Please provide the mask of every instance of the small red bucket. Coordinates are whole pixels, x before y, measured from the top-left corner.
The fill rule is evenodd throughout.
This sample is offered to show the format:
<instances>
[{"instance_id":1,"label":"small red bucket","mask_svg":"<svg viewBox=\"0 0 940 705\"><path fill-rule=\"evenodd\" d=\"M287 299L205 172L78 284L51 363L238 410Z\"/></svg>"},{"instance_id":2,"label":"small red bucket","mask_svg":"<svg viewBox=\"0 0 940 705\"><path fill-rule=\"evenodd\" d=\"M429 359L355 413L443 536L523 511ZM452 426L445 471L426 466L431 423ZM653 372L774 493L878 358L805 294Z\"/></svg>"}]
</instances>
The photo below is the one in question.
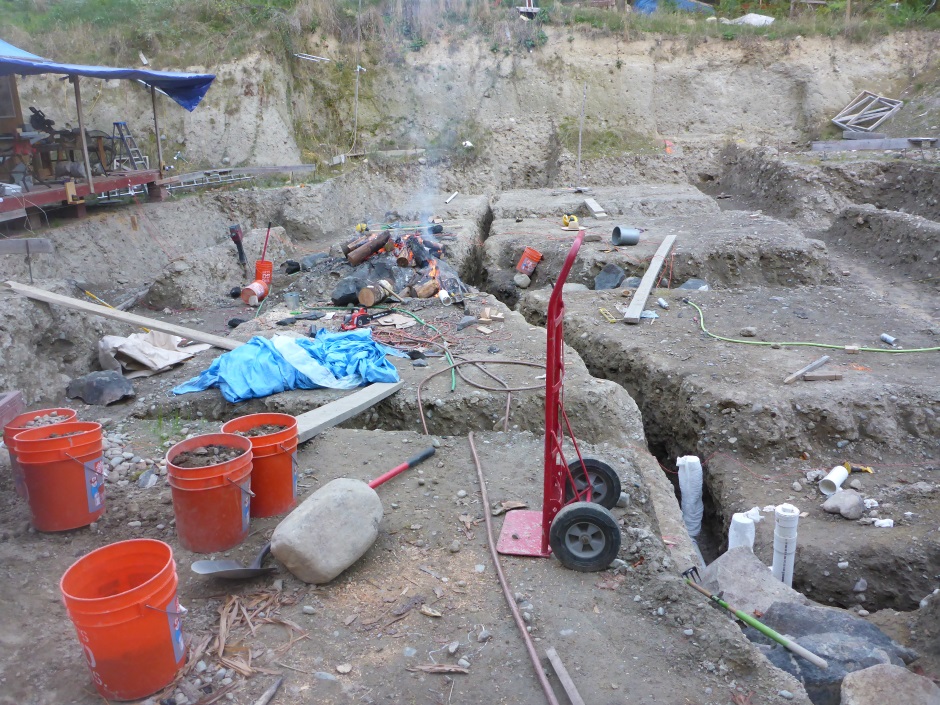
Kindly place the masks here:
<instances>
[{"instance_id":1,"label":"small red bucket","mask_svg":"<svg viewBox=\"0 0 940 705\"><path fill-rule=\"evenodd\" d=\"M542 254L533 248L526 247L516 267L517 271L528 276L530 276L542 258Z\"/></svg>"},{"instance_id":2,"label":"small red bucket","mask_svg":"<svg viewBox=\"0 0 940 705\"><path fill-rule=\"evenodd\" d=\"M255 279L263 282L269 289L273 279L273 262L269 260L257 260L255 268Z\"/></svg>"}]
</instances>

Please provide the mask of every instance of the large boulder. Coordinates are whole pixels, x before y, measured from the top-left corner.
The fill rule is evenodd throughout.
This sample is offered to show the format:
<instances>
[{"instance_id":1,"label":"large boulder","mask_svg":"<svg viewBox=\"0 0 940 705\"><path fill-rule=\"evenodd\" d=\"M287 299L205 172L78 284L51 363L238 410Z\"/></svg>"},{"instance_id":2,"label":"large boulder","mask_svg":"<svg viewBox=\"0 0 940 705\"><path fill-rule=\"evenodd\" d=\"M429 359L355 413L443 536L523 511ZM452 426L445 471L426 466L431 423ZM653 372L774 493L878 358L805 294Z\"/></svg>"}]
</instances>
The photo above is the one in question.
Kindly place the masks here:
<instances>
[{"instance_id":1,"label":"large boulder","mask_svg":"<svg viewBox=\"0 0 940 705\"><path fill-rule=\"evenodd\" d=\"M831 495L824 503L822 507L827 513L839 514L847 519L854 520L860 519L865 510L864 501L861 495L854 490L840 490Z\"/></svg>"},{"instance_id":2,"label":"large boulder","mask_svg":"<svg viewBox=\"0 0 940 705\"><path fill-rule=\"evenodd\" d=\"M840 705L842 681L850 673L881 664L893 664L900 667L916 658L918 654L893 641L874 625L845 611L819 606L810 606L789 602L776 602L763 614L762 621L777 632L787 636L811 652L828 661L828 669L821 669L750 629L744 631L754 641L770 645L764 649L765 655L772 664L800 679L814 705Z\"/></svg>"},{"instance_id":3,"label":"large boulder","mask_svg":"<svg viewBox=\"0 0 940 705\"><path fill-rule=\"evenodd\" d=\"M377 538L379 525L383 517L383 508L378 494L363 481L340 477L328 483L309 497L288 515L276 528L271 539L271 552L291 573L304 582L318 584L329 582L364 555Z\"/></svg>"},{"instance_id":4,"label":"large boulder","mask_svg":"<svg viewBox=\"0 0 940 705\"><path fill-rule=\"evenodd\" d=\"M805 596L773 577L767 566L745 545L727 551L709 565L702 574L702 583L713 594L722 592L726 601L736 608L750 614L767 612L774 602L795 602L808 605L808 600Z\"/></svg>"},{"instance_id":5,"label":"large boulder","mask_svg":"<svg viewBox=\"0 0 940 705\"><path fill-rule=\"evenodd\" d=\"M906 705L940 705L940 688L929 679L896 665L884 664L870 667L846 675L841 686L841 705L886 705L891 702Z\"/></svg>"}]
</instances>

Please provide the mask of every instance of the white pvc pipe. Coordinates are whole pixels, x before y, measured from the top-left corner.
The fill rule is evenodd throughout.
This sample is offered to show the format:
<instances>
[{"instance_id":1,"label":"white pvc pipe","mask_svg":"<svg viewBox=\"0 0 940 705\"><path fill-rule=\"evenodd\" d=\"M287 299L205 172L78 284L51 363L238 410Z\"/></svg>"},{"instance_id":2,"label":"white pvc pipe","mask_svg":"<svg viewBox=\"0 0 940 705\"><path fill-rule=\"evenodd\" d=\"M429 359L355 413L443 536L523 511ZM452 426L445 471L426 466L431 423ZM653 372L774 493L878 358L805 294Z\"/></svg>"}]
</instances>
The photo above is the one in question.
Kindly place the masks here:
<instances>
[{"instance_id":1,"label":"white pvc pipe","mask_svg":"<svg viewBox=\"0 0 940 705\"><path fill-rule=\"evenodd\" d=\"M772 568L772 575L788 586L792 586L794 560L797 542L797 528L800 512L795 506L788 504L780 504L775 511L774 550Z\"/></svg>"},{"instance_id":2,"label":"white pvc pipe","mask_svg":"<svg viewBox=\"0 0 940 705\"><path fill-rule=\"evenodd\" d=\"M753 551L755 536L755 526L753 520L744 513L734 513L732 519L729 529L728 542L728 550L741 546L745 546Z\"/></svg>"},{"instance_id":3,"label":"white pvc pipe","mask_svg":"<svg viewBox=\"0 0 940 705\"><path fill-rule=\"evenodd\" d=\"M683 519L689 534L693 539L700 534L703 514L703 472L700 460L697 456L683 456L677 459L677 463Z\"/></svg>"},{"instance_id":4,"label":"white pvc pipe","mask_svg":"<svg viewBox=\"0 0 940 705\"><path fill-rule=\"evenodd\" d=\"M840 465L832 468L828 474L819 483L819 488L822 493L829 496L839 491L843 483L848 476L849 472L846 467Z\"/></svg>"}]
</instances>

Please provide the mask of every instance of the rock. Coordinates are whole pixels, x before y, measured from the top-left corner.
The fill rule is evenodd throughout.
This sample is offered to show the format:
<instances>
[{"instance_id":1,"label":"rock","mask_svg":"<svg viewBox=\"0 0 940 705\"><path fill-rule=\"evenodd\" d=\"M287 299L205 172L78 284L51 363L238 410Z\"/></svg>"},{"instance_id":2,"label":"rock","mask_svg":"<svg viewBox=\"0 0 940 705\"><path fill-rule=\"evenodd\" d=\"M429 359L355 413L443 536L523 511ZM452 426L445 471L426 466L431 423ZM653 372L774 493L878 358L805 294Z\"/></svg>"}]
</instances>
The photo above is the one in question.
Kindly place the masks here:
<instances>
[{"instance_id":1,"label":"rock","mask_svg":"<svg viewBox=\"0 0 940 705\"><path fill-rule=\"evenodd\" d=\"M793 693L787 690L781 690L777 693L779 697L787 700L791 700L795 697Z\"/></svg>"},{"instance_id":2,"label":"rock","mask_svg":"<svg viewBox=\"0 0 940 705\"><path fill-rule=\"evenodd\" d=\"M710 286L703 279L692 278L677 287L679 289L687 290L708 291Z\"/></svg>"},{"instance_id":3,"label":"rock","mask_svg":"<svg viewBox=\"0 0 940 705\"><path fill-rule=\"evenodd\" d=\"M625 492L621 492L617 502L616 507L623 508L628 506L630 501L630 495Z\"/></svg>"},{"instance_id":4,"label":"rock","mask_svg":"<svg viewBox=\"0 0 940 705\"><path fill-rule=\"evenodd\" d=\"M301 608L303 613L308 615L312 615L316 613L316 611L314 607L310 605L305 605Z\"/></svg>"},{"instance_id":5,"label":"rock","mask_svg":"<svg viewBox=\"0 0 940 705\"><path fill-rule=\"evenodd\" d=\"M581 291L588 291L589 289L586 285L579 283L567 283L563 285L562 290L564 294Z\"/></svg>"},{"instance_id":6,"label":"rock","mask_svg":"<svg viewBox=\"0 0 940 705\"><path fill-rule=\"evenodd\" d=\"M377 493L364 482L347 478L339 478L328 483L310 496L277 526L272 536L272 553L294 575L305 582L318 584L329 582L362 556L375 541L383 514L382 503Z\"/></svg>"},{"instance_id":7,"label":"rock","mask_svg":"<svg viewBox=\"0 0 940 705\"><path fill-rule=\"evenodd\" d=\"M484 643L488 641L492 638L492 634L484 628L478 635L477 638L478 643Z\"/></svg>"},{"instance_id":8,"label":"rock","mask_svg":"<svg viewBox=\"0 0 940 705\"><path fill-rule=\"evenodd\" d=\"M468 668L470 667L470 663L466 658L462 658L457 661L457 665L462 667L464 668Z\"/></svg>"},{"instance_id":9,"label":"rock","mask_svg":"<svg viewBox=\"0 0 940 705\"><path fill-rule=\"evenodd\" d=\"M862 489L862 484L860 480L854 477L848 484L849 488L859 491Z\"/></svg>"},{"instance_id":10,"label":"rock","mask_svg":"<svg viewBox=\"0 0 940 705\"><path fill-rule=\"evenodd\" d=\"M457 325L457 330L459 331L477 323L477 317L473 316L464 316L461 320Z\"/></svg>"},{"instance_id":11,"label":"rock","mask_svg":"<svg viewBox=\"0 0 940 705\"><path fill-rule=\"evenodd\" d=\"M340 664L336 666L336 671L341 674L349 674L352 670L352 665L347 663L343 663L345 664Z\"/></svg>"},{"instance_id":12,"label":"rock","mask_svg":"<svg viewBox=\"0 0 940 705\"><path fill-rule=\"evenodd\" d=\"M774 579L767 567L747 546L739 546L728 551L710 564L702 574L702 584L713 593L724 592L725 598L729 603L749 614L756 610L764 613L774 602L795 602L806 605L807 598L778 580Z\"/></svg>"},{"instance_id":13,"label":"rock","mask_svg":"<svg viewBox=\"0 0 940 705\"><path fill-rule=\"evenodd\" d=\"M740 334L743 337L756 337L757 333L757 329L754 327L748 326L750 327L745 327L741 329Z\"/></svg>"},{"instance_id":14,"label":"rock","mask_svg":"<svg viewBox=\"0 0 940 705\"><path fill-rule=\"evenodd\" d=\"M462 499L466 497L468 493L464 490L459 490L456 494L457 497Z\"/></svg>"},{"instance_id":15,"label":"rock","mask_svg":"<svg viewBox=\"0 0 940 705\"><path fill-rule=\"evenodd\" d=\"M619 287L626 277L626 273L622 268L615 264L609 262L594 279L594 290L601 290L614 289Z\"/></svg>"},{"instance_id":16,"label":"rock","mask_svg":"<svg viewBox=\"0 0 940 705\"><path fill-rule=\"evenodd\" d=\"M791 486L794 492L801 492L803 488L801 484L799 482L795 481L796 482L793 482Z\"/></svg>"},{"instance_id":17,"label":"rock","mask_svg":"<svg viewBox=\"0 0 940 705\"><path fill-rule=\"evenodd\" d=\"M866 591L868 586L867 582L864 578L860 578L857 582L853 588L853 591L857 593L862 593Z\"/></svg>"},{"instance_id":18,"label":"rock","mask_svg":"<svg viewBox=\"0 0 940 705\"><path fill-rule=\"evenodd\" d=\"M107 405L128 397L134 397L135 393L133 385L118 372L113 370L94 372L71 380L68 385L66 394L67 398L80 398L88 404L93 405Z\"/></svg>"},{"instance_id":19,"label":"rock","mask_svg":"<svg viewBox=\"0 0 940 705\"><path fill-rule=\"evenodd\" d=\"M865 509L863 497L853 490L841 490L836 492L828 498L822 506L823 510L829 513L838 514L849 520L858 520L863 514Z\"/></svg>"},{"instance_id":20,"label":"rock","mask_svg":"<svg viewBox=\"0 0 940 705\"><path fill-rule=\"evenodd\" d=\"M206 662L201 660L197 662L195 668L195 672L200 674L204 672L207 668Z\"/></svg>"},{"instance_id":21,"label":"rock","mask_svg":"<svg viewBox=\"0 0 940 705\"><path fill-rule=\"evenodd\" d=\"M425 368L429 366L428 360L424 359L417 359L412 361L413 367L418 368Z\"/></svg>"},{"instance_id":22,"label":"rock","mask_svg":"<svg viewBox=\"0 0 940 705\"><path fill-rule=\"evenodd\" d=\"M517 287L524 289L529 287L531 283L530 277L522 273L518 273L513 277L513 281Z\"/></svg>"},{"instance_id":23,"label":"rock","mask_svg":"<svg viewBox=\"0 0 940 705\"><path fill-rule=\"evenodd\" d=\"M449 548L450 552L455 553L459 552L461 547L459 540L454 540L451 544Z\"/></svg>"},{"instance_id":24,"label":"rock","mask_svg":"<svg viewBox=\"0 0 940 705\"><path fill-rule=\"evenodd\" d=\"M458 650L460 646L460 641L453 641L448 644L447 650L450 655L454 655Z\"/></svg>"},{"instance_id":25,"label":"rock","mask_svg":"<svg viewBox=\"0 0 940 705\"><path fill-rule=\"evenodd\" d=\"M137 481L138 486L143 489L148 489L154 486L158 480L157 474L150 468L141 474Z\"/></svg>"},{"instance_id":26,"label":"rock","mask_svg":"<svg viewBox=\"0 0 940 705\"><path fill-rule=\"evenodd\" d=\"M841 688L841 705L886 705L891 702L906 705L937 705L940 701L940 688L927 678L916 674L900 666L889 664L882 664L849 673L844 679Z\"/></svg>"}]
</instances>

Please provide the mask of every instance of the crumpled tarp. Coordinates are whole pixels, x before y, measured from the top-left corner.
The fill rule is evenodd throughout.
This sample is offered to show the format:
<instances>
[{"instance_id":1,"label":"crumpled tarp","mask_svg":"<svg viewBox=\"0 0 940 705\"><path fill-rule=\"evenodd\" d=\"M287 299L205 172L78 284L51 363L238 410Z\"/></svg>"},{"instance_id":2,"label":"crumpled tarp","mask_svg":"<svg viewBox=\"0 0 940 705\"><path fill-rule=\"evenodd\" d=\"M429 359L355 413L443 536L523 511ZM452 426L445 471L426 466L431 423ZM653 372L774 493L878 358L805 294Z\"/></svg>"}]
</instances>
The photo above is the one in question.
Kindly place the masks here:
<instances>
[{"instance_id":1,"label":"crumpled tarp","mask_svg":"<svg viewBox=\"0 0 940 705\"><path fill-rule=\"evenodd\" d=\"M670 9L689 12L699 12L713 15L715 11L713 7L703 2L699 2L696 0L674 0L670 5ZM636 0L633 6L634 11L644 14L651 14L657 11L659 4L659 0Z\"/></svg>"},{"instance_id":2,"label":"crumpled tarp","mask_svg":"<svg viewBox=\"0 0 940 705\"><path fill-rule=\"evenodd\" d=\"M386 359L386 355L406 357L404 353L374 341L368 328L336 333L320 329L315 339L274 336L271 340L256 335L248 343L221 355L203 373L172 390L177 395L218 387L227 401L235 403L253 398L260 398L291 389L311 389L320 388L351 389L375 382L396 382L400 379L396 368Z\"/></svg>"}]
</instances>

